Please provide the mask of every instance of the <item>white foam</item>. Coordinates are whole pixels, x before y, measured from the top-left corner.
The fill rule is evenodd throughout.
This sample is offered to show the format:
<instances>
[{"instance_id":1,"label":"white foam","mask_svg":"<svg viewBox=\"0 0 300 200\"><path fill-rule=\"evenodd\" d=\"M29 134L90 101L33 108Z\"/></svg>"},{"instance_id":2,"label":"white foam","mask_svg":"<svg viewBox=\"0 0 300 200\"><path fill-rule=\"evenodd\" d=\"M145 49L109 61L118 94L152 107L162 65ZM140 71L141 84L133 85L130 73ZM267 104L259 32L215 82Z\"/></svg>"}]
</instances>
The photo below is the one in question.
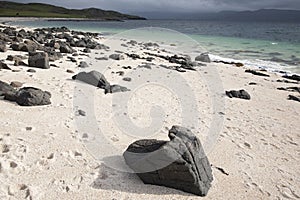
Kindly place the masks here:
<instances>
[{"instance_id":1,"label":"white foam","mask_svg":"<svg viewBox=\"0 0 300 200\"><path fill-rule=\"evenodd\" d=\"M284 71L287 74L296 74L291 71L291 70L295 68L295 66L287 65L287 64L270 61L260 60L261 59L245 60L241 60L229 58L222 57L217 55L209 54L211 60L214 61L220 61L238 63L242 63L247 67L248 67L256 69L262 69L273 72L280 72Z\"/></svg>"}]
</instances>

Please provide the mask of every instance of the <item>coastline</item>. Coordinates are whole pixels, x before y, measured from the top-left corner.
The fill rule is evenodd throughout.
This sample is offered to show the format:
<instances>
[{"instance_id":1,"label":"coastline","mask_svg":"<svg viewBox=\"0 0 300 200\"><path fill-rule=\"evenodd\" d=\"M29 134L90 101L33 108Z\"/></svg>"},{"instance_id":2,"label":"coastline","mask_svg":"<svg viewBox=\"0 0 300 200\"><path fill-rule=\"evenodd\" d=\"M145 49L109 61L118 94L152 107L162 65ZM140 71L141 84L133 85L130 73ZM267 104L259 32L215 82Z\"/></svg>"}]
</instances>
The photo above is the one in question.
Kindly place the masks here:
<instances>
[{"instance_id":1,"label":"coastline","mask_svg":"<svg viewBox=\"0 0 300 200\"><path fill-rule=\"evenodd\" d=\"M125 93L106 95L100 90L71 80L71 76L83 70L78 67L80 61L91 61L95 57L108 57L120 50L124 60L99 60L97 65L109 66L104 75L111 82L119 83L129 87L130 83L121 80L133 73L130 69L123 69L124 65L139 70L141 76L146 80L159 64L165 64L163 60L156 59L151 69L137 67L144 64L145 60L134 60L127 56L126 52L134 52L146 57L143 52L148 51L153 52L162 51L159 46L149 50L144 45L130 46L122 46L126 41L119 39L110 39L102 36L94 38L97 42L110 46L109 50L94 50L90 53L84 53L82 47L72 47L79 53L78 57L67 54L62 58L50 63L56 66L49 69L40 69L24 66L14 66L13 61L6 61L7 55L20 55L27 56L28 52L14 51L7 45L9 51L0 54L0 58L13 70L0 70L0 80L5 82L18 81L27 86L32 86L52 92L51 105L26 108L4 100L0 100L0 108L2 112L1 148L7 147L9 151L1 154L0 160L1 164L0 182L2 182L0 196L4 198L21 198L26 197L45 199L100 199L155 199L229 199L233 196L237 199L252 199L299 198L300 194L297 178L299 174L297 167L299 160L300 128L299 124L300 102L287 100L289 93L296 96L300 93L280 90L276 88L299 87L299 82L277 82L280 80L293 81L282 78L278 73L266 72L270 77L261 77L245 72L249 67L215 63L203 63L207 66L198 66L195 71L180 72L162 69L159 73L167 73L158 77L181 75L197 93L195 97L201 114L200 128L193 131L202 133L208 130L211 113L209 94L204 82L198 82L197 72L210 75L210 68L216 68L225 90L221 96L225 96L225 91L235 89L245 89L252 97L250 101L224 97L225 105L223 129L208 156L213 168L214 181L207 197L202 198L169 188L145 185L133 174L126 173L111 169L102 162L95 159L83 142L85 132L81 132L76 121L78 110L83 108L74 107L74 98L76 98L76 87L92 91L95 99L95 114L101 128L111 142L124 150L135 138L124 136L112 119L113 112L112 103L115 98L122 98ZM179 99L171 98L167 91L150 88L138 92L132 91L138 100L131 105L128 115L133 116L134 121L141 126L151 124L150 107L160 101L168 116L165 120L164 126L168 127L181 121L178 109ZM165 138L166 134L163 127L155 138ZM29 68L37 71L33 74L26 72ZM125 73L122 77L115 73L121 71ZM74 57L77 62L71 62L69 57ZM223 169L228 175L221 172L217 167ZM75 72L69 74L68 70Z\"/></svg>"}]
</instances>

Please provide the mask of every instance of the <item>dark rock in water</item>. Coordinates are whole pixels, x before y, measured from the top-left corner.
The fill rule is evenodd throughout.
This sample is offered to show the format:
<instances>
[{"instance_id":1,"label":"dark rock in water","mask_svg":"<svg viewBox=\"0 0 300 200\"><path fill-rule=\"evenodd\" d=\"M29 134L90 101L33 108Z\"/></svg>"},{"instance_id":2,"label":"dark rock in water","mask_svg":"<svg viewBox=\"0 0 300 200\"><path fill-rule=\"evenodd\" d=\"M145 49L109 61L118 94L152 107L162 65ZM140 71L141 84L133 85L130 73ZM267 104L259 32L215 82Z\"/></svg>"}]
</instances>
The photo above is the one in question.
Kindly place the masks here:
<instances>
[{"instance_id":1,"label":"dark rock in water","mask_svg":"<svg viewBox=\"0 0 300 200\"><path fill-rule=\"evenodd\" d=\"M81 72L78 74L72 77L73 80L78 80L86 83L100 88L105 89L110 87L110 83L108 82L104 76L104 75L99 72L95 71L90 71L92 72Z\"/></svg>"},{"instance_id":2,"label":"dark rock in water","mask_svg":"<svg viewBox=\"0 0 300 200\"><path fill-rule=\"evenodd\" d=\"M205 62L210 63L211 61L209 55L207 53L203 53L201 54L195 58L195 61Z\"/></svg>"},{"instance_id":3,"label":"dark rock in water","mask_svg":"<svg viewBox=\"0 0 300 200\"><path fill-rule=\"evenodd\" d=\"M262 73L258 71L247 69L249 70L245 70L246 73L250 73L254 75L268 77L270 77L270 75Z\"/></svg>"},{"instance_id":4,"label":"dark rock in water","mask_svg":"<svg viewBox=\"0 0 300 200\"><path fill-rule=\"evenodd\" d=\"M74 51L69 44L65 43L60 43L60 52L63 53L74 53Z\"/></svg>"},{"instance_id":5,"label":"dark rock in water","mask_svg":"<svg viewBox=\"0 0 300 200\"><path fill-rule=\"evenodd\" d=\"M112 54L108 57L114 60L123 60L124 58L124 56L120 54Z\"/></svg>"},{"instance_id":6,"label":"dark rock in water","mask_svg":"<svg viewBox=\"0 0 300 200\"><path fill-rule=\"evenodd\" d=\"M243 99L250 100L251 98L249 94L249 93L244 90L234 91L236 90L232 90L230 91L226 91L226 95L231 98L239 98Z\"/></svg>"},{"instance_id":7,"label":"dark rock in water","mask_svg":"<svg viewBox=\"0 0 300 200\"><path fill-rule=\"evenodd\" d=\"M286 91L293 92L299 92L300 94L300 87L288 87L284 88L283 87L279 88L276 89Z\"/></svg>"},{"instance_id":8,"label":"dark rock in water","mask_svg":"<svg viewBox=\"0 0 300 200\"><path fill-rule=\"evenodd\" d=\"M170 141L150 140L140 140L131 144L123 154L126 163L141 179L145 184L149 184L170 187L201 196L206 196L213 180L212 169L199 140L189 129L177 126L173 126L169 131L169 135Z\"/></svg>"},{"instance_id":9,"label":"dark rock in water","mask_svg":"<svg viewBox=\"0 0 300 200\"><path fill-rule=\"evenodd\" d=\"M81 61L78 67L82 68L86 68L90 66L84 61Z\"/></svg>"},{"instance_id":10,"label":"dark rock in water","mask_svg":"<svg viewBox=\"0 0 300 200\"><path fill-rule=\"evenodd\" d=\"M28 65L31 67L35 67L45 69L49 69L50 67L49 62L49 58L47 53L43 52L30 52L29 55L28 61Z\"/></svg>"},{"instance_id":11,"label":"dark rock in water","mask_svg":"<svg viewBox=\"0 0 300 200\"><path fill-rule=\"evenodd\" d=\"M4 69L11 70L6 63L5 63L1 61L0 62L0 69Z\"/></svg>"},{"instance_id":12,"label":"dark rock in water","mask_svg":"<svg viewBox=\"0 0 300 200\"><path fill-rule=\"evenodd\" d=\"M25 88L21 88L16 94L16 101L19 105L24 106L32 106L47 105L51 104L50 97L51 99L51 95L50 92L46 91L43 91L37 88L31 87L23 87Z\"/></svg>"},{"instance_id":13,"label":"dark rock in water","mask_svg":"<svg viewBox=\"0 0 300 200\"><path fill-rule=\"evenodd\" d=\"M0 44L0 52L6 52L7 50L6 44Z\"/></svg>"},{"instance_id":14,"label":"dark rock in water","mask_svg":"<svg viewBox=\"0 0 300 200\"><path fill-rule=\"evenodd\" d=\"M110 93L125 92L130 91L129 89L123 86L117 85L111 85L111 86L105 89L105 94Z\"/></svg>"},{"instance_id":15,"label":"dark rock in water","mask_svg":"<svg viewBox=\"0 0 300 200\"><path fill-rule=\"evenodd\" d=\"M7 83L6 83L2 81L0 81L0 96L3 96L8 93L14 93L14 95L17 91L13 88L15 87L13 87Z\"/></svg>"},{"instance_id":16,"label":"dark rock in water","mask_svg":"<svg viewBox=\"0 0 300 200\"><path fill-rule=\"evenodd\" d=\"M300 97L295 96L293 95L289 95L288 98L288 100L292 100L300 102Z\"/></svg>"},{"instance_id":17,"label":"dark rock in water","mask_svg":"<svg viewBox=\"0 0 300 200\"><path fill-rule=\"evenodd\" d=\"M283 76L283 78L284 78L292 80L300 81L300 76L295 74L290 76L288 75Z\"/></svg>"}]
</instances>

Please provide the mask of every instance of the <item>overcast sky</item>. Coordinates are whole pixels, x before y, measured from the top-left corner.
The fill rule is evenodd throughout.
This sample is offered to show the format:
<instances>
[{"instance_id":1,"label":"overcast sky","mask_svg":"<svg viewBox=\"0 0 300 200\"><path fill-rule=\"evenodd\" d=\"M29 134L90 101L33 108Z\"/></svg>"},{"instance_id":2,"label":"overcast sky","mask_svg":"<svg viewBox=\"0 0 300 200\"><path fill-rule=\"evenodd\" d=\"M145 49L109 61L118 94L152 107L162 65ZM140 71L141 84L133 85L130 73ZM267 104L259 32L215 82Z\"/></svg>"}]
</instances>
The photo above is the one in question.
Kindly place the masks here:
<instances>
[{"instance_id":1,"label":"overcast sky","mask_svg":"<svg viewBox=\"0 0 300 200\"><path fill-rule=\"evenodd\" d=\"M108 10L114 10L129 13L154 12L198 12L209 11L232 10L253 10L265 8L293 9L300 10L300 0L51 0L15 0L13 1L25 3L32 2L39 2L57 5L66 7L71 8L84 8L95 7Z\"/></svg>"}]
</instances>

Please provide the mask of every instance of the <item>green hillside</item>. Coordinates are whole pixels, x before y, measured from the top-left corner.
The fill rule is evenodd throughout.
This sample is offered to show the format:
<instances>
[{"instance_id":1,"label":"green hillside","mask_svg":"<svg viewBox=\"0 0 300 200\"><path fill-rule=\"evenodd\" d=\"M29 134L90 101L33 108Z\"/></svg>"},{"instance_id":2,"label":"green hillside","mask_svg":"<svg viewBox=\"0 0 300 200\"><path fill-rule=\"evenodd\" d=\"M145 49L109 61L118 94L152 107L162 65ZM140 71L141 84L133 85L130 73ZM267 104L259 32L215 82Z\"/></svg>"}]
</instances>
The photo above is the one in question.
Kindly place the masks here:
<instances>
[{"instance_id":1,"label":"green hillside","mask_svg":"<svg viewBox=\"0 0 300 200\"><path fill-rule=\"evenodd\" d=\"M83 18L92 19L111 20L115 20L146 19L141 17L124 14L118 12L112 11L108 11L95 8L81 9L82 10L76 9L69 9L52 5L39 3L30 3L26 4L4 1L0 1L0 17L39 17L62 18Z\"/></svg>"}]
</instances>

